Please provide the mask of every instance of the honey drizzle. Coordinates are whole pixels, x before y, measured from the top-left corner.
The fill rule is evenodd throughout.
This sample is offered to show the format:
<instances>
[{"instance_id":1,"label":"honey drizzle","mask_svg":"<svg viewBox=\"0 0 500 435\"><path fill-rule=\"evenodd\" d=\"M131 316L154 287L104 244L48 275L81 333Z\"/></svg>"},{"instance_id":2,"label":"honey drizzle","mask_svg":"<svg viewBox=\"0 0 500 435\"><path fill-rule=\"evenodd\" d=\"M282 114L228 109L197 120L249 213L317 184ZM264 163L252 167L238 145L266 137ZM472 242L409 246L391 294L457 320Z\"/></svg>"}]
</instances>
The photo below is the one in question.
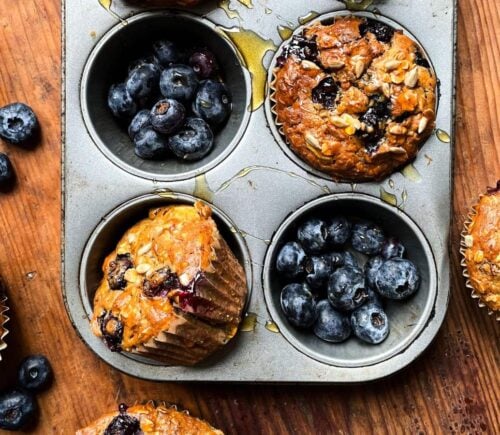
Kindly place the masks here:
<instances>
[{"instance_id":1,"label":"honey drizzle","mask_svg":"<svg viewBox=\"0 0 500 435\"><path fill-rule=\"evenodd\" d=\"M441 129L436 129L435 133L437 137L441 142L445 143L449 143L451 142L451 138L449 134L445 131Z\"/></svg>"},{"instance_id":2,"label":"honey drizzle","mask_svg":"<svg viewBox=\"0 0 500 435\"><path fill-rule=\"evenodd\" d=\"M210 188L205 174L201 174L195 177L195 186L193 192L193 196L206 200L208 202L212 202L214 197L214 192Z\"/></svg>"},{"instance_id":3,"label":"honey drizzle","mask_svg":"<svg viewBox=\"0 0 500 435\"><path fill-rule=\"evenodd\" d=\"M265 328L269 331L275 333L280 333L279 327L278 327L276 323L271 320L267 320L265 324Z\"/></svg>"},{"instance_id":4,"label":"honey drizzle","mask_svg":"<svg viewBox=\"0 0 500 435\"><path fill-rule=\"evenodd\" d=\"M402 175L409 180L415 182L415 183L419 183L423 180L419 172L415 167L413 164L409 164L401 170Z\"/></svg>"},{"instance_id":5,"label":"honey drizzle","mask_svg":"<svg viewBox=\"0 0 500 435\"><path fill-rule=\"evenodd\" d=\"M252 9L253 7L253 1L251 0L238 0L239 4L240 3L249 9Z\"/></svg>"},{"instance_id":6,"label":"honey drizzle","mask_svg":"<svg viewBox=\"0 0 500 435\"><path fill-rule=\"evenodd\" d=\"M263 104L265 96L265 87L267 75L267 71L263 64L263 58L268 51L274 52L277 48L272 40L263 38L253 31L240 28L230 28L218 27L237 47L252 77L252 111L256 110Z\"/></svg>"},{"instance_id":7,"label":"honey drizzle","mask_svg":"<svg viewBox=\"0 0 500 435\"><path fill-rule=\"evenodd\" d=\"M397 206L397 198L394 194L387 191L382 187L380 187L380 198L385 202L391 205L396 206Z\"/></svg>"},{"instance_id":8,"label":"honey drizzle","mask_svg":"<svg viewBox=\"0 0 500 435\"><path fill-rule=\"evenodd\" d=\"M257 323L257 314L252 312L248 312L242 320L240 328L240 331L245 332L251 332L255 331Z\"/></svg>"},{"instance_id":9,"label":"honey drizzle","mask_svg":"<svg viewBox=\"0 0 500 435\"><path fill-rule=\"evenodd\" d=\"M288 39L292 36L293 32L293 29L287 26L279 25L277 27L278 33L280 36L282 40L284 40Z\"/></svg>"},{"instance_id":10,"label":"honey drizzle","mask_svg":"<svg viewBox=\"0 0 500 435\"><path fill-rule=\"evenodd\" d=\"M372 5L373 4L373 0L363 0L359 1L353 0L342 0L345 5L347 9L352 10L362 11L368 9L368 7Z\"/></svg>"},{"instance_id":11,"label":"honey drizzle","mask_svg":"<svg viewBox=\"0 0 500 435\"><path fill-rule=\"evenodd\" d=\"M231 8L230 0L219 0L218 5L218 7L224 11L229 19L236 19L241 20L241 16L237 10Z\"/></svg>"},{"instance_id":12,"label":"honey drizzle","mask_svg":"<svg viewBox=\"0 0 500 435\"><path fill-rule=\"evenodd\" d=\"M298 18L298 20L299 24L304 25L320 15L318 12L314 11L311 11L305 15Z\"/></svg>"},{"instance_id":13,"label":"honey drizzle","mask_svg":"<svg viewBox=\"0 0 500 435\"><path fill-rule=\"evenodd\" d=\"M331 190L325 185L321 185L313 180L302 176L293 172L286 171L276 168L260 165L254 165L242 169L236 174L232 177L222 183L214 192L216 194L221 192L225 190L233 183L239 179L243 178L247 176L254 171L264 170L268 170L274 172L282 173L290 177L302 180L315 187L319 188L322 192L327 193L331 193Z\"/></svg>"},{"instance_id":14,"label":"honey drizzle","mask_svg":"<svg viewBox=\"0 0 500 435\"><path fill-rule=\"evenodd\" d=\"M98 0L98 3L111 15L117 20L121 22L123 24L127 24L127 21L122 18L115 12L111 9L112 5L112 0Z\"/></svg>"}]
</instances>

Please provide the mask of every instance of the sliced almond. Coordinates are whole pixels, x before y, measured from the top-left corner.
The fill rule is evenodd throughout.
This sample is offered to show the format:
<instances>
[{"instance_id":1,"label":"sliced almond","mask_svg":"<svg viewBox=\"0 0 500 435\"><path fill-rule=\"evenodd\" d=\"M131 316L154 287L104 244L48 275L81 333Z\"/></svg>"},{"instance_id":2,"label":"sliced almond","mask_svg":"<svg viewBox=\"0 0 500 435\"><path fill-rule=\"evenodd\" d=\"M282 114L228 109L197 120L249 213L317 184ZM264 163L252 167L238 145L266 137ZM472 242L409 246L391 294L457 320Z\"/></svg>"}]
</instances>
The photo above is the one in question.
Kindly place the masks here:
<instances>
[{"instance_id":1,"label":"sliced almond","mask_svg":"<svg viewBox=\"0 0 500 435\"><path fill-rule=\"evenodd\" d=\"M332 115L330 118L330 120L334 126L341 128L344 128L349 126L349 124L343 119L345 118L336 115Z\"/></svg>"},{"instance_id":2,"label":"sliced almond","mask_svg":"<svg viewBox=\"0 0 500 435\"><path fill-rule=\"evenodd\" d=\"M418 134L421 134L426 129L428 122L428 118L424 117L422 117L419 122L418 127L418 131L417 129Z\"/></svg>"},{"instance_id":3,"label":"sliced almond","mask_svg":"<svg viewBox=\"0 0 500 435\"><path fill-rule=\"evenodd\" d=\"M388 152L395 154L407 154L406 150L402 148L398 147L389 147L387 151Z\"/></svg>"},{"instance_id":4,"label":"sliced almond","mask_svg":"<svg viewBox=\"0 0 500 435\"><path fill-rule=\"evenodd\" d=\"M389 60L384 63L384 66L387 71L391 71L396 69L401 65L401 61L395 60Z\"/></svg>"},{"instance_id":5,"label":"sliced almond","mask_svg":"<svg viewBox=\"0 0 500 435\"><path fill-rule=\"evenodd\" d=\"M413 69L406 73L405 77L404 82L407 87L414 88L416 85L418 81L418 67L414 67Z\"/></svg>"},{"instance_id":6,"label":"sliced almond","mask_svg":"<svg viewBox=\"0 0 500 435\"><path fill-rule=\"evenodd\" d=\"M348 125L353 127L357 130L359 130L361 127L361 122L356 118L348 114L343 114L342 117Z\"/></svg>"},{"instance_id":7,"label":"sliced almond","mask_svg":"<svg viewBox=\"0 0 500 435\"><path fill-rule=\"evenodd\" d=\"M152 247L152 242L149 242L142 246L141 246L137 252L137 255L140 256L145 254L149 252Z\"/></svg>"},{"instance_id":8,"label":"sliced almond","mask_svg":"<svg viewBox=\"0 0 500 435\"><path fill-rule=\"evenodd\" d=\"M124 277L126 281L131 283L135 283L139 282L140 278L136 270L132 268L133 269L129 269L125 272Z\"/></svg>"},{"instance_id":9,"label":"sliced almond","mask_svg":"<svg viewBox=\"0 0 500 435\"><path fill-rule=\"evenodd\" d=\"M132 244L133 243L137 240L137 237L135 233L129 233L127 237L127 239L128 243Z\"/></svg>"},{"instance_id":10,"label":"sliced almond","mask_svg":"<svg viewBox=\"0 0 500 435\"><path fill-rule=\"evenodd\" d=\"M343 61L339 60L334 60L336 61L332 61L328 62L328 66L333 69L340 69L344 67L345 65L345 63Z\"/></svg>"},{"instance_id":11,"label":"sliced almond","mask_svg":"<svg viewBox=\"0 0 500 435\"><path fill-rule=\"evenodd\" d=\"M363 74L365 69L365 64L363 60L357 60L354 66L354 70L356 77L356 78L360 78Z\"/></svg>"},{"instance_id":12,"label":"sliced almond","mask_svg":"<svg viewBox=\"0 0 500 435\"><path fill-rule=\"evenodd\" d=\"M188 275L189 274L184 273L179 276L179 281L183 286L187 286L190 282L191 281Z\"/></svg>"},{"instance_id":13,"label":"sliced almond","mask_svg":"<svg viewBox=\"0 0 500 435\"><path fill-rule=\"evenodd\" d=\"M321 146L319 140L311 133L309 132L305 134L305 139L307 143L314 147L318 149L321 149Z\"/></svg>"},{"instance_id":14,"label":"sliced almond","mask_svg":"<svg viewBox=\"0 0 500 435\"><path fill-rule=\"evenodd\" d=\"M391 87L389 83L383 83L381 89L382 87L382 91L386 98L390 99L391 97Z\"/></svg>"},{"instance_id":15,"label":"sliced almond","mask_svg":"<svg viewBox=\"0 0 500 435\"><path fill-rule=\"evenodd\" d=\"M302 60L301 65L305 70L311 70L315 69L318 70L320 69L318 65L317 65L313 62L306 60Z\"/></svg>"},{"instance_id":16,"label":"sliced almond","mask_svg":"<svg viewBox=\"0 0 500 435\"><path fill-rule=\"evenodd\" d=\"M396 135L406 135L407 131L408 130L404 127L400 125L397 124L392 126L389 129L389 133Z\"/></svg>"},{"instance_id":17,"label":"sliced almond","mask_svg":"<svg viewBox=\"0 0 500 435\"><path fill-rule=\"evenodd\" d=\"M391 82L395 84L399 84L403 83L405 76L404 74L403 74L399 71L395 72L390 74L391 80Z\"/></svg>"},{"instance_id":18,"label":"sliced almond","mask_svg":"<svg viewBox=\"0 0 500 435\"><path fill-rule=\"evenodd\" d=\"M145 274L147 272L151 269L151 265L146 263L142 263L142 264L137 265L135 269L136 269L137 273L141 274Z\"/></svg>"},{"instance_id":19,"label":"sliced almond","mask_svg":"<svg viewBox=\"0 0 500 435\"><path fill-rule=\"evenodd\" d=\"M466 247L470 247L469 248L473 246L473 236L471 235L466 235L464 238L464 242Z\"/></svg>"}]
</instances>

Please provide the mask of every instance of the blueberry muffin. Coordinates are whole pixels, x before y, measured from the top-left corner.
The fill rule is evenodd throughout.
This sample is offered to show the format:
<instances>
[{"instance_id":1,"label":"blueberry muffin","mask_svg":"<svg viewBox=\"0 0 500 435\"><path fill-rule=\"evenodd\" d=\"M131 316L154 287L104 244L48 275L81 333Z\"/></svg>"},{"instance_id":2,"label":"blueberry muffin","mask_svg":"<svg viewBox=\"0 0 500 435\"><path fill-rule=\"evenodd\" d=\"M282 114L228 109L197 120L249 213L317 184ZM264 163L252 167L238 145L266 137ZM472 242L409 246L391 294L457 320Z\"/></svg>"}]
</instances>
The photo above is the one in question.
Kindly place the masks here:
<instances>
[{"instance_id":1,"label":"blueberry muffin","mask_svg":"<svg viewBox=\"0 0 500 435\"><path fill-rule=\"evenodd\" d=\"M150 210L149 216L131 227L122 237L114 250L105 260L102 268L104 276L95 294L93 317L91 323L94 334L102 338L111 350L132 352L160 360L169 364L192 365L201 361L227 343L235 334L239 325L247 293L247 288L244 270L220 234L211 214L210 206L198 201L194 206L188 205L173 205Z\"/></svg>"},{"instance_id":2,"label":"blueberry muffin","mask_svg":"<svg viewBox=\"0 0 500 435\"><path fill-rule=\"evenodd\" d=\"M416 43L401 31L381 22L361 17L349 16L326 22L315 22L293 37L278 57L271 86L271 103L276 122L290 147L300 158L316 169L330 175L336 180L353 181L380 180L416 157L420 147L434 129L436 100L436 76Z\"/></svg>"},{"instance_id":3,"label":"blueberry muffin","mask_svg":"<svg viewBox=\"0 0 500 435\"><path fill-rule=\"evenodd\" d=\"M479 299L480 306L486 306L500 321L500 180L495 188L489 188L486 194L481 196L472 211L462 233L461 250L463 257L462 264L465 268L464 274L467 278L467 286L473 289L472 297Z\"/></svg>"},{"instance_id":4,"label":"blueberry muffin","mask_svg":"<svg viewBox=\"0 0 500 435\"><path fill-rule=\"evenodd\" d=\"M223 432L212 427L207 423L199 419L190 416L184 412L177 411L175 407L156 406L151 402L145 405L138 405L128 408L122 404L119 408L119 412L110 413L103 416L87 427L76 432L76 435L96 435L121 434L139 435L146 434L185 435L223 435Z\"/></svg>"}]
</instances>

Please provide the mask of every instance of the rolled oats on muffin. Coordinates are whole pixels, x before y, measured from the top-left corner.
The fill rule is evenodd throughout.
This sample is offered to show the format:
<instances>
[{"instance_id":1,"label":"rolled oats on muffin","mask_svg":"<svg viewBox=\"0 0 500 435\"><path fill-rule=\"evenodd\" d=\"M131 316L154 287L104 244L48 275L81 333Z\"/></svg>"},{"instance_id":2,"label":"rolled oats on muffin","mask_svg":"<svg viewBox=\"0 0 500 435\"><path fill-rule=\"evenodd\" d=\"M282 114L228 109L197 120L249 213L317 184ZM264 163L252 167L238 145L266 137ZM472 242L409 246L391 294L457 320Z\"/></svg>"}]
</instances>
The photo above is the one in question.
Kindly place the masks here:
<instances>
[{"instance_id":1,"label":"rolled oats on muffin","mask_svg":"<svg viewBox=\"0 0 500 435\"><path fill-rule=\"evenodd\" d=\"M346 16L323 22L315 22L293 37L278 57L271 86L271 103L276 123L291 149L310 166L331 176L334 180L351 181L380 180L415 158L420 147L435 128L436 78L430 65L416 42L399 30L379 21L362 17Z\"/></svg>"},{"instance_id":2,"label":"rolled oats on muffin","mask_svg":"<svg viewBox=\"0 0 500 435\"><path fill-rule=\"evenodd\" d=\"M143 355L171 364L180 365L195 365L222 347L236 334L246 299L247 287L244 269L220 234L211 214L210 206L198 201L194 206L188 205L173 205L150 210L149 215L126 231L114 250L104 261L103 270L104 276L95 294L93 317L91 323L94 334L102 338L112 351L125 351Z\"/></svg>"},{"instance_id":3,"label":"rolled oats on muffin","mask_svg":"<svg viewBox=\"0 0 500 435\"><path fill-rule=\"evenodd\" d=\"M464 226L461 241L462 266L464 267L464 274L467 279L467 286L472 289L472 297L479 299L480 306L486 306L491 314L494 314L500 321L500 179L495 188L488 188L487 193L480 196L478 202L473 208Z\"/></svg>"},{"instance_id":4,"label":"rolled oats on muffin","mask_svg":"<svg viewBox=\"0 0 500 435\"><path fill-rule=\"evenodd\" d=\"M155 406L151 401L145 405L137 405L129 407L123 404L119 405L119 412L109 413L101 417L85 428L76 431L76 435L97 435L122 434L138 435L143 434L188 435L223 435L223 432L214 428L204 421L191 416L185 412L178 411L175 407Z\"/></svg>"}]
</instances>

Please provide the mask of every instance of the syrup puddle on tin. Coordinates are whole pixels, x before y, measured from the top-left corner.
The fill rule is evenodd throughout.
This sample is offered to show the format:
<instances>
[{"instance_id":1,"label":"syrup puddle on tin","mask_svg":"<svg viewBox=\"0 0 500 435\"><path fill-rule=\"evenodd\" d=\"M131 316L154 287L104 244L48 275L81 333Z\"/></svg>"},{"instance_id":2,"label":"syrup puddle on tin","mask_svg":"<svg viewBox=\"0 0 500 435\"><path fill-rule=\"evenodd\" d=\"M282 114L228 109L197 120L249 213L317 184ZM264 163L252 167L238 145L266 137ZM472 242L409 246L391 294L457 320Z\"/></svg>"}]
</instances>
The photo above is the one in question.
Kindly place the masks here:
<instances>
[{"instance_id":1,"label":"syrup puddle on tin","mask_svg":"<svg viewBox=\"0 0 500 435\"><path fill-rule=\"evenodd\" d=\"M286 40L290 38L291 37L293 33L293 29L289 27L281 25L278 25L277 28L278 33L280 36L282 40Z\"/></svg>"},{"instance_id":2,"label":"syrup puddle on tin","mask_svg":"<svg viewBox=\"0 0 500 435\"><path fill-rule=\"evenodd\" d=\"M231 8L231 0L219 0L218 5L218 7L224 11L229 19L236 19L241 20L241 16L237 10Z\"/></svg>"},{"instance_id":3,"label":"syrup puddle on tin","mask_svg":"<svg viewBox=\"0 0 500 435\"><path fill-rule=\"evenodd\" d=\"M380 198L385 202L391 205L396 206L397 206L397 198L394 194L387 191L382 187L380 187Z\"/></svg>"},{"instance_id":4,"label":"syrup puddle on tin","mask_svg":"<svg viewBox=\"0 0 500 435\"><path fill-rule=\"evenodd\" d=\"M305 15L298 18L298 21L300 25L304 25L320 15L318 12L314 11L311 11Z\"/></svg>"},{"instance_id":5,"label":"syrup puddle on tin","mask_svg":"<svg viewBox=\"0 0 500 435\"><path fill-rule=\"evenodd\" d=\"M402 207L406 202L408 198L408 194L406 189L404 189L401 194L402 204L401 203Z\"/></svg>"},{"instance_id":6,"label":"syrup puddle on tin","mask_svg":"<svg viewBox=\"0 0 500 435\"><path fill-rule=\"evenodd\" d=\"M126 25L127 21L122 18L116 13L111 9L112 5L112 0L98 0L99 4L111 15L117 20L121 22L122 24Z\"/></svg>"},{"instance_id":7,"label":"syrup puddle on tin","mask_svg":"<svg viewBox=\"0 0 500 435\"><path fill-rule=\"evenodd\" d=\"M251 332L255 331L257 323L257 314L252 312L248 312L243 319L241 323L240 330L240 331L245 332Z\"/></svg>"},{"instance_id":8,"label":"syrup puddle on tin","mask_svg":"<svg viewBox=\"0 0 500 435\"><path fill-rule=\"evenodd\" d=\"M368 9L368 7L372 5L373 1L374 0L342 0L345 5L347 9L360 11Z\"/></svg>"},{"instance_id":9,"label":"syrup puddle on tin","mask_svg":"<svg viewBox=\"0 0 500 435\"><path fill-rule=\"evenodd\" d=\"M267 245L271 244L271 240L262 238L251 234L239 228L232 226L230 229L231 232L235 234L239 234L243 237L248 237L261 241ZM253 263L260 266L262 266L261 265L257 263Z\"/></svg>"},{"instance_id":10,"label":"syrup puddle on tin","mask_svg":"<svg viewBox=\"0 0 500 435\"><path fill-rule=\"evenodd\" d=\"M193 192L193 196L206 200L208 202L212 202L214 197L214 192L210 188L207 181L205 174L201 174L195 177L195 186Z\"/></svg>"},{"instance_id":11,"label":"syrup puddle on tin","mask_svg":"<svg viewBox=\"0 0 500 435\"><path fill-rule=\"evenodd\" d=\"M263 38L253 31L240 28L229 28L219 27L223 34L229 38L236 46L241 54L244 62L251 75L252 81L252 97L251 110L254 111L263 104L265 96L265 87L267 75L267 70L263 64L264 57L268 51L274 52L277 48L272 40Z\"/></svg>"},{"instance_id":12,"label":"syrup puddle on tin","mask_svg":"<svg viewBox=\"0 0 500 435\"><path fill-rule=\"evenodd\" d=\"M253 8L253 1L251 0L238 0L238 2L246 7L246 8L251 9Z\"/></svg>"},{"instance_id":13,"label":"syrup puddle on tin","mask_svg":"<svg viewBox=\"0 0 500 435\"><path fill-rule=\"evenodd\" d=\"M275 333L280 333L280 331L276 323L271 320L267 320L265 324L265 328L269 331Z\"/></svg>"},{"instance_id":14,"label":"syrup puddle on tin","mask_svg":"<svg viewBox=\"0 0 500 435\"><path fill-rule=\"evenodd\" d=\"M168 189L164 188L156 188L155 190L154 188L154 193L159 196L163 198L171 199L175 199L177 196L175 193Z\"/></svg>"},{"instance_id":15,"label":"syrup puddle on tin","mask_svg":"<svg viewBox=\"0 0 500 435\"><path fill-rule=\"evenodd\" d=\"M215 194L219 193L225 190L232 184L236 181L249 175L252 171L265 170L284 174L292 178L298 179L302 180L315 187L319 189L324 193L331 193L331 191L326 185L322 185L308 178L302 176L293 172L286 171L276 168L265 166L259 165L255 165L241 169L237 174L225 181L215 190Z\"/></svg>"},{"instance_id":16,"label":"syrup puddle on tin","mask_svg":"<svg viewBox=\"0 0 500 435\"><path fill-rule=\"evenodd\" d=\"M413 164L409 164L401 170L402 175L409 180L416 183L420 183L422 180L422 178L419 172L415 167Z\"/></svg>"},{"instance_id":17,"label":"syrup puddle on tin","mask_svg":"<svg viewBox=\"0 0 500 435\"><path fill-rule=\"evenodd\" d=\"M451 138L449 134L445 131L441 129L436 129L435 133L437 138L442 142L445 143L449 143L451 142Z\"/></svg>"}]
</instances>

